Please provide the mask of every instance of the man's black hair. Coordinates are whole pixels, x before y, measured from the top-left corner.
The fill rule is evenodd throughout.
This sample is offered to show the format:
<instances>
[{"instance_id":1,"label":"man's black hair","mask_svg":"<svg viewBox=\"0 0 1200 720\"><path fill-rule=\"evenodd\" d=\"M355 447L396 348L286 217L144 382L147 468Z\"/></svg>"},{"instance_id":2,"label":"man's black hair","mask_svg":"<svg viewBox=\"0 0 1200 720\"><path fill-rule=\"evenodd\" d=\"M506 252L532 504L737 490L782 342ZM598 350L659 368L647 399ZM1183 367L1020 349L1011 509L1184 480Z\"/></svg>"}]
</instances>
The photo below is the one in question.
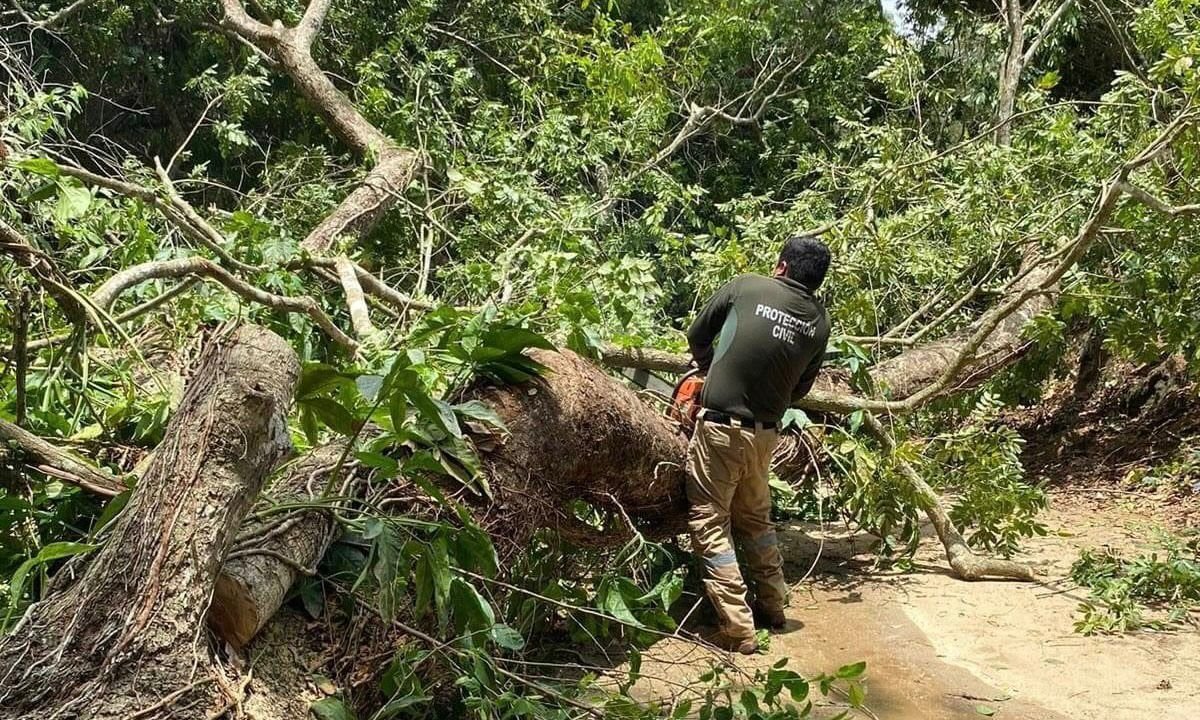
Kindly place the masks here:
<instances>
[{"instance_id":1,"label":"man's black hair","mask_svg":"<svg viewBox=\"0 0 1200 720\"><path fill-rule=\"evenodd\" d=\"M786 240L780 254L780 260L787 264L786 277L802 284L811 291L817 290L824 280L831 261L831 255L827 246L815 237L806 235L795 235Z\"/></svg>"}]
</instances>

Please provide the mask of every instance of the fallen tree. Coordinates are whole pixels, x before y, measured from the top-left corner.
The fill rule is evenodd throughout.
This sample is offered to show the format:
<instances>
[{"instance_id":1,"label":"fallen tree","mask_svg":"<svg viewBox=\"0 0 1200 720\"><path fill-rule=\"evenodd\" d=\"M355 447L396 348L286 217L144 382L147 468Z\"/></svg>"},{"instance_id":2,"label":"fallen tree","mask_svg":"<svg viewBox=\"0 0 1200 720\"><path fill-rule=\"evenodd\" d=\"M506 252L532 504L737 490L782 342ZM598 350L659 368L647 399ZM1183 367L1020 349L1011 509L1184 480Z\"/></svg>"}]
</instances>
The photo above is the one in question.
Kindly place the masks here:
<instances>
[{"instance_id":1,"label":"fallen tree","mask_svg":"<svg viewBox=\"0 0 1200 720\"><path fill-rule=\"evenodd\" d=\"M210 625L237 647L245 644L275 615L297 575L313 572L335 528L327 510L306 508L247 525L234 536L271 467L289 452L282 426L297 368L292 352L276 335L246 326L213 342L174 419L164 442L109 539L74 583L33 606L15 631L0 644L0 676L5 678L3 717L22 717L31 712L90 718L145 716L152 705L139 699L148 691L181 706L220 707L229 699L213 688L240 682L200 643L206 607ZM473 508L498 543L525 544L535 531L546 527L599 545L623 542L633 530L661 538L681 531L686 514L683 498L685 441L677 426L590 362L572 353L541 351L535 357L548 368L545 375L523 386L482 386L472 394L495 409L509 432L482 456L496 500ZM345 444L323 446L283 466L271 490L274 501L320 497L332 470L341 466ZM602 534L575 519L571 508L578 499L609 510L621 521ZM390 510L402 514L415 510L401 505ZM956 570L962 558L951 555Z\"/></svg>"},{"instance_id":2,"label":"fallen tree","mask_svg":"<svg viewBox=\"0 0 1200 720\"><path fill-rule=\"evenodd\" d=\"M322 509L302 510L237 530L269 471L289 450L284 425L297 368L294 354L278 336L248 325L212 342L150 467L104 545L70 586L33 605L13 633L0 640L0 677L4 678L1 717L146 717L173 707L220 708L228 698L208 686L236 685L239 678L210 654L203 640L204 617L211 597L210 625L237 646L244 644L275 614L297 574L315 566L332 536L333 521ZM581 499L620 510L641 526L651 524L660 536L681 528L684 440L672 424L642 404L636 395L575 354L540 353L549 373L528 386L488 387L478 391L510 427L506 439L484 457L496 496L495 503L479 509L481 520L498 539L521 543L542 527L579 531L570 514L571 500ZM272 489L276 500L319 496L330 472L339 465L346 445L333 443L284 466Z\"/></svg>"},{"instance_id":3,"label":"fallen tree","mask_svg":"<svg viewBox=\"0 0 1200 720\"><path fill-rule=\"evenodd\" d=\"M234 647L243 648L271 623L296 578L313 572L338 529L326 489L349 450L343 442L322 446L278 468L275 461L291 452L278 433L290 396L296 361L286 343L260 329L244 328L214 343L123 516L79 576L64 577L0 646L0 716L149 717L182 711L220 715L250 674L230 667L201 643L204 620ZM305 256L273 266L247 264L227 248L237 247L177 193L166 170L158 165L159 188L139 186L63 164L57 171L80 182L147 202L198 251L215 255L153 260L120 270L86 295L18 230L5 225L1 248L40 284L73 326L116 326L169 297L176 289L115 317L106 317L123 291L149 278L178 278L183 292L198 279L209 279L249 303L310 318L330 339L353 355L360 345L337 325L337 314L316 297L265 292L254 276L271 272L310 273L343 293L355 335L362 341L376 333L367 299L376 299L397 315L428 306L395 290L345 255L324 255L369 230L410 182L421 158L370 123L314 62L311 49L331 3L315 0L295 27L252 19L237 0L225 0L223 27L287 74L337 138L358 156L375 162L359 186L304 235ZM661 538L683 530L683 438L674 425L589 361L567 352L538 354L550 372L525 387L480 386L471 394L496 410L509 434L479 444L495 500L471 505L477 520L498 543L522 549L536 530L549 528L583 545L613 545L638 532ZM1172 207L1132 184L1131 175L1163 152L1193 114L1185 113L1141 154L1120 168L1101 188L1092 212L1074 237L1042 255L1027 256L994 303L972 325L932 342L913 343L871 369L872 382L853 388L845 375L828 372L804 407L833 414L864 413L866 426L893 456L896 444L880 416L913 412L936 398L979 384L1022 355L1026 322L1056 304L1059 279L1088 251L1125 197L1171 215L1197 212L1194 206ZM946 548L951 568L962 578L1031 576L1027 567L974 556L936 494L908 462L894 459ZM122 492L124 484L19 427L0 421L0 436L24 449L30 466L106 497ZM688 358L650 350L609 349L602 358L606 365L681 372ZM683 129L646 168L673 152L717 114L694 105ZM263 503L299 501L294 511L244 519L272 469L277 474ZM579 500L606 511L613 520L602 529L579 521L573 509ZM265 693L298 698L297 682L279 682ZM390 511L419 515L422 509L399 502ZM948 306L957 310L975 295L975 288ZM304 632L291 625L264 634ZM40 341L51 345L66 336L50 335Z\"/></svg>"}]
</instances>

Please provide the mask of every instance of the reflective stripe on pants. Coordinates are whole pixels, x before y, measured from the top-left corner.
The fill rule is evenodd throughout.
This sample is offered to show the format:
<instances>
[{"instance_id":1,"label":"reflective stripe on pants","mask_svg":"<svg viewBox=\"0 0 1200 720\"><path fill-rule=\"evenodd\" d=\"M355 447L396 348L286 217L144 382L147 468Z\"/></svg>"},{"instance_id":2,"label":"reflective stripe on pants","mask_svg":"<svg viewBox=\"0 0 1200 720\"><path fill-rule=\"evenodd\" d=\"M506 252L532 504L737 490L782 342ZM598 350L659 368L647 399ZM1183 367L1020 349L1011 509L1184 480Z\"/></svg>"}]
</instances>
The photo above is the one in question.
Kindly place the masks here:
<instances>
[{"instance_id":1,"label":"reflective stripe on pants","mask_svg":"<svg viewBox=\"0 0 1200 720\"><path fill-rule=\"evenodd\" d=\"M748 591L739 568L732 540L736 537L754 590L757 604L766 609L782 609L787 601L787 588L782 571L782 560L774 527L769 518L771 506L768 479L771 454L779 436L772 430L757 431L700 421L689 446L687 495L690 503L689 524L694 550L703 562L705 591L717 610L723 630L732 637L753 638L754 624L747 598Z\"/></svg>"}]
</instances>

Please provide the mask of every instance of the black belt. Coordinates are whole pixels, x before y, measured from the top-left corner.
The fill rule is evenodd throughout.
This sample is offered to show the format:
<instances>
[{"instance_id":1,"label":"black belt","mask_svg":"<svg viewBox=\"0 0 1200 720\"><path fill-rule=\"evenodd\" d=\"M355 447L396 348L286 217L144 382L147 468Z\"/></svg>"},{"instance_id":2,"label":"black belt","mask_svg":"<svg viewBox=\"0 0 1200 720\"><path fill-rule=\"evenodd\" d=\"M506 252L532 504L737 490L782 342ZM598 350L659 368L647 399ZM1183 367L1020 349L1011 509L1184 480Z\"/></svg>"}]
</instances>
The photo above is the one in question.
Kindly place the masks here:
<instances>
[{"instance_id":1,"label":"black belt","mask_svg":"<svg viewBox=\"0 0 1200 720\"><path fill-rule=\"evenodd\" d=\"M706 409L702 416L705 421L728 426L738 426L749 429L753 429L760 428L766 430L771 430L777 427L777 422L758 422L754 420Z\"/></svg>"}]
</instances>

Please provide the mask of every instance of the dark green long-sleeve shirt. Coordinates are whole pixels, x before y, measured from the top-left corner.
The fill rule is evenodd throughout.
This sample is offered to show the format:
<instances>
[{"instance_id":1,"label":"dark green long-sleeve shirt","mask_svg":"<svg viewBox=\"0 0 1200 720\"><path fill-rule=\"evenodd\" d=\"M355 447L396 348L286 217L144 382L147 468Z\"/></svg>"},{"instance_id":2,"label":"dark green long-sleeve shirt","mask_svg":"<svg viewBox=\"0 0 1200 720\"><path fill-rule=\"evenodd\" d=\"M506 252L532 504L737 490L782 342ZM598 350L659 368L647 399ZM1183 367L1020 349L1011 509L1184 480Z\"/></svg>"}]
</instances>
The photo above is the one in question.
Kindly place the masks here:
<instances>
[{"instance_id":1,"label":"dark green long-sleeve shirt","mask_svg":"<svg viewBox=\"0 0 1200 720\"><path fill-rule=\"evenodd\" d=\"M785 277L770 277L748 274L735 278L720 289L697 316L688 333L689 346L697 364L708 373L701 398L704 408L760 422L778 422L787 408L809 392L819 372L830 334L830 326L825 308L802 284Z\"/></svg>"}]
</instances>

